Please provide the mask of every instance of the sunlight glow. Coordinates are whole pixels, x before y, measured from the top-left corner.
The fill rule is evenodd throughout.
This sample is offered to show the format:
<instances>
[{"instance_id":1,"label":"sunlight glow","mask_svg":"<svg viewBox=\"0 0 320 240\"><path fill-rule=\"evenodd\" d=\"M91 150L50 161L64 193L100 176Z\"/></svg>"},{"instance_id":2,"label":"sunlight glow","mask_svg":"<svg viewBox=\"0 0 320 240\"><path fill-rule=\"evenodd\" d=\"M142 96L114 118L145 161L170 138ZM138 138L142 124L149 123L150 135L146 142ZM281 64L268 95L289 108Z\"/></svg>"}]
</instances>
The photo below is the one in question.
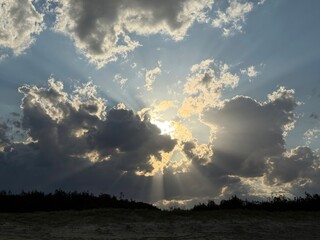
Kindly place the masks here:
<instances>
[{"instance_id":1,"label":"sunlight glow","mask_svg":"<svg viewBox=\"0 0 320 240\"><path fill-rule=\"evenodd\" d=\"M155 120L151 120L151 123L155 125L160 129L161 133L161 135L169 135L171 136L173 134L174 130L175 130L170 121L163 121Z\"/></svg>"}]
</instances>

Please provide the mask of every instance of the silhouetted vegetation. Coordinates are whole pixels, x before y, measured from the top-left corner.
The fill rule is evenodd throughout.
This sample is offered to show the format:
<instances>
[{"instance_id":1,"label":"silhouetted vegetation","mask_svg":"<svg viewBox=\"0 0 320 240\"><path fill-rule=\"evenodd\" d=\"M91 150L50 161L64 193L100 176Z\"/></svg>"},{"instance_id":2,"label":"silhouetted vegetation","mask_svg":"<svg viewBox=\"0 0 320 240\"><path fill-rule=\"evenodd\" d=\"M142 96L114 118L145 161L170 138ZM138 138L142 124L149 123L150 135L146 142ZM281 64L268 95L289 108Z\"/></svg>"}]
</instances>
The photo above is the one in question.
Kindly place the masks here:
<instances>
[{"instance_id":1,"label":"silhouetted vegetation","mask_svg":"<svg viewBox=\"0 0 320 240\"><path fill-rule=\"evenodd\" d=\"M118 198L107 194L101 194L96 196L88 192L66 192L61 190L57 190L53 193L46 194L38 191L24 192L20 194L12 194L11 192L1 191L0 194L0 212L23 212L46 211L73 210L95 209L100 208L114 208L137 209L147 209L158 210L157 208L149 204L141 202L137 202L132 200L123 199L123 193L118 200Z\"/></svg>"},{"instance_id":2,"label":"silhouetted vegetation","mask_svg":"<svg viewBox=\"0 0 320 240\"><path fill-rule=\"evenodd\" d=\"M320 196L317 194L312 195L305 192L305 197L296 197L292 199L284 196L277 196L273 197L266 201L254 201L242 200L236 196L232 196L229 200L222 200L218 206L215 202L211 200L206 204L202 203L196 205L190 210L195 211L213 210L226 209L239 209L256 210L279 211L320 211Z\"/></svg>"},{"instance_id":3,"label":"silhouetted vegetation","mask_svg":"<svg viewBox=\"0 0 320 240\"><path fill-rule=\"evenodd\" d=\"M14 194L10 192L2 191L0 193L0 212L23 212L46 211L75 210L79 210L105 208L144 209L160 210L151 204L124 199L123 193L120 193L120 197L112 196L108 194L102 194L96 196L88 192L66 192L61 190L57 190L53 193L46 194L38 191L24 192L18 194ZM298 197L291 199L284 196L278 196L272 197L265 201L253 201L243 200L235 196L233 196L227 200L222 200L218 205L212 200L210 200L206 203L200 203L194 206L190 211L203 211L214 210L233 209L256 210L279 211L320 211L320 197L317 193L313 195L306 193L304 197ZM181 211L186 211L178 207L171 207L170 212Z\"/></svg>"},{"instance_id":4,"label":"silhouetted vegetation","mask_svg":"<svg viewBox=\"0 0 320 240\"><path fill-rule=\"evenodd\" d=\"M220 207L212 200L210 200L206 203L208 204L202 203L198 204L194 206L192 210L198 211L209 210L216 210Z\"/></svg>"}]
</instances>

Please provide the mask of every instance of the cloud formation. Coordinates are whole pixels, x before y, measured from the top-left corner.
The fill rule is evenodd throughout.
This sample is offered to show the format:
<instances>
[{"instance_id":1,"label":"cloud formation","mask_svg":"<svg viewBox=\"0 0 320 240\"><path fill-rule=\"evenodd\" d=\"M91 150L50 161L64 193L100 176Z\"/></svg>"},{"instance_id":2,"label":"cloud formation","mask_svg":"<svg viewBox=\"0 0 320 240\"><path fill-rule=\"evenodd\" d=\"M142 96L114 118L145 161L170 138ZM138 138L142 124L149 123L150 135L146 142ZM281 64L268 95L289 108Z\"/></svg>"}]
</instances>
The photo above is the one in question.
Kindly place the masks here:
<instances>
[{"instance_id":1,"label":"cloud formation","mask_svg":"<svg viewBox=\"0 0 320 240\"><path fill-rule=\"evenodd\" d=\"M319 171L318 166L319 168L319 156L315 155L311 149L307 147L298 147L284 153L282 156L273 158L270 159L271 171L267 178L274 183L288 183L298 179L307 179L311 178L316 175Z\"/></svg>"},{"instance_id":2,"label":"cloud formation","mask_svg":"<svg viewBox=\"0 0 320 240\"><path fill-rule=\"evenodd\" d=\"M240 77L236 74L231 73L228 65L216 62L212 59L207 59L191 67L191 73L188 77L185 85L184 86L184 92L187 96L183 102L182 106L179 110L179 114L183 117L188 117L194 114L198 114L202 112L207 107L219 105L221 101L220 100L221 95L224 89L228 88L233 88L237 86Z\"/></svg>"},{"instance_id":3,"label":"cloud formation","mask_svg":"<svg viewBox=\"0 0 320 240\"><path fill-rule=\"evenodd\" d=\"M188 138L182 144L182 149L187 158L192 159L192 166L216 188L216 195L227 197L235 194L246 197L251 196L262 197L267 196L273 192L279 192L292 195L303 195L305 191L312 193L318 193L320 180L319 175L320 157L308 147L299 146L293 149L287 149L285 139L288 132L293 128L297 118L294 111L299 104L295 99L293 90L280 87L278 90L268 95L268 100L264 102L258 102L250 97L238 96L224 101L222 105L204 109L201 115L201 121L211 127L211 140L206 144L199 144L196 139Z\"/></svg>"},{"instance_id":4,"label":"cloud formation","mask_svg":"<svg viewBox=\"0 0 320 240\"><path fill-rule=\"evenodd\" d=\"M43 31L45 27L44 20L44 15L38 12L35 8L33 4L32 0L12 0L10 1L0 0L0 47L4 48L8 48L12 50L15 55L21 54L35 42L35 36L39 34Z\"/></svg>"},{"instance_id":5,"label":"cloud formation","mask_svg":"<svg viewBox=\"0 0 320 240\"><path fill-rule=\"evenodd\" d=\"M217 17L212 21L212 25L217 28L219 28L223 30L223 35L226 36L234 35L237 32L242 32L242 26L245 21L246 17L247 14L253 10L254 4L251 2L245 2L243 3L238 0L229 0L229 5L225 11L218 10L217 13Z\"/></svg>"},{"instance_id":6,"label":"cloud formation","mask_svg":"<svg viewBox=\"0 0 320 240\"><path fill-rule=\"evenodd\" d=\"M1 26L0 47L11 49L15 55L21 54L35 42L35 37L45 29L44 15L49 14L56 18L53 29L70 37L77 49L86 56L88 60L99 68L110 62L115 61L120 57L125 56L141 45L135 36L146 36L159 34L177 41L184 39L191 26L196 22L207 23L212 22L212 26L223 29L223 34L227 36L241 31L246 15L253 10L254 3L250 2L243 3L236 0L229 1L229 6L224 10L217 10L214 20L208 14L214 4L214 0L168 0L164 1L150 0L97 0L93 1L79 0L52 0L42 3L36 8L37 1L27 0L19 1L15 0L9 1L0 0L0 18ZM1 55L0 60L4 58L8 55Z\"/></svg>"},{"instance_id":7,"label":"cloud formation","mask_svg":"<svg viewBox=\"0 0 320 240\"><path fill-rule=\"evenodd\" d=\"M320 156L316 154L308 147L302 147L300 146L293 149L287 151L282 154L282 156L271 158L270 157L269 164L270 167L269 172L266 176L266 182L273 186L281 186L288 192L293 195L302 195L306 192L313 193L318 193L320 190L320 169Z\"/></svg>"},{"instance_id":8,"label":"cloud formation","mask_svg":"<svg viewBox=\"0 0 320 240\"><path fill-rule=\"evenodd\" d=\"M0 149L2 149L3 151L3 148L7 145L5 144L9 143L9 140L7 136L8 126L4 123L0 123Z\"/></svg>"},{"instance_id":9,"label":"cloud formation","mask_svg":"<svg viewBox=\"0 0 320 240\"><path fill-rule=\"evenodd\" d=\"M293 149L286 149L285 136L294 126L296 120L295 109L298 105L293 90L282 87L270 94L265 102L259 102L247 96L239 96L224 100L211 98L215 103L206 105L194 119L199 118L197 124L206 124L210 132L210 139L206 142L194 138L192 130L187 127L187 119L181 118L170 122L171 132L166 136L159 127L165 123L156 118L169 109L177 109L177 101L162 101L136 113L121 104L113 108L107 107L106 100L98 96L96 87L90 82L79 87L68 93L61 82L50 79L48 88L26 85L18 89L23 95L21 106L21 122L16 119L0 124L0 189L9 189L16 190L27 189L52 190L56 188L87 190L97 192L106 191L112 193L124 192L127 196L139 198L145 201L176 200L182 201L186 199L215 197L222 198L234 194L244 196L270 194L271 190L280 190L286 193L301 194L306 189L312 193L319 190L319 173L320 157L308 147L299 146ZM225 86L236 86L238 77L223 77L228 68L222 64L215 64L212 59L193 66L185 86L184 91L197 96L212 88L212 94L221 93ZM22 142L8 137L13 128L22 130L27 136Z\"/></svg>"},{"instance_id":10,"label":"cloud formation","mask_svg":"<svg viewBox=\"0 0 320 240\"><path fill-rule=\"evenodd\" d=\"M285 150L285 143L284 136L289 127L292 127L296 119L293 111L297 105L294 95L294 91L282 87L268 96L268 102L260 103L248 97L238 96L230 100L225 101L224 106L220 108L216 107L205 110L202 116L202 121L213 128L212 143L214 147L213 161L215 169L226 175L234 175L246 177L262 176L266 170L266 162L269 157L281 155Z\"/></svg>"},{"instance_id":11,"label":"cloud formation","mask_svg":"<svg viewBox=\"0 0 320 240\"><path fill-rule=\"evenodd\" d=\"M60 0L57 10L57 20L55 26L56 31L69 35L74 42L76 47L81 50L91 63L95 64L97 67L101 67L107 63L116 60L120 56L125 56L141 44L131 38L131 35L136 34L144 36L154 34L163 34L171 38L176 41L182 40L190 27L195 21L204 21L206 18L205 11L211 7L213 0L168 0L164 1L150 0L97 0L93 1L79 0Z\"/></svg>"},{"instance_id":12,"label":"cloud formation","mask_svg":"<svg viewBox=\"0 0 320 240\"><path fill-rule=\"evenodd\" d=\"M256 69L256 67L254 66L249 66L248 68L244 69L241 70L241 73L248 76L251 79L257 77L257 76L259 73Z\"/></svg>"},{"instance_id":13,"label":"cloud formation","mask_svg":"<svg viewBox=\"0 0 320 240\"><path fill-rule=\"evenodd\" d=\"M161 74L161 70L160 67L156 67L156 68L149 70L146 71L145 78L146 83L145 86L146 90L151 91L153 88L153 84L155 80L157 75Z\"/></svg>"},{"instance_id":14,"label":"cloud formation","mask_svg":"<svg viewBox=\"0 0 320 240\"><path fill-rule=\"evenodd\" d=\"M120 86L122 90L124 87L125 87L128 80L128 79L121 76L121 74L116 74L114 77L113 82L117 82Z\"/></svg>"},{"instance_id":15,"label":"cloud formation","mask_svg":"<svg viewBox=\"0 0 320 240\"><path fill-rule=\"evenodd\" d=\"M0 129L1 145L6 145L1 151L0 161L2 171L0 176L8 181L2 181L1 188L11 188L15 189L24 187L41 188L41 184L48 185L64 179L93 166L100 163L119 176L124 173L135 175L136 172L150 172L154 169L149 161L152 157L161 162L161 153L170 151L174 148L176 141L165 135L161 135L160 129L153 125L148 118L142 119L131 110L123 109L113 109L106 111L105 100L96 96L96 88L90 83L78 88L71 94L66 93L61 82L50 79L48 88L40 88L36 86L24 86L18 89L24 95L21 106L23 115L22 120L22 128L31 136L29 140L22 142L9 142L5 134L7 127L2 124ZM10 175L14 172L20 173L20 178L14 181Z\"/></svg>"}]
</instances>

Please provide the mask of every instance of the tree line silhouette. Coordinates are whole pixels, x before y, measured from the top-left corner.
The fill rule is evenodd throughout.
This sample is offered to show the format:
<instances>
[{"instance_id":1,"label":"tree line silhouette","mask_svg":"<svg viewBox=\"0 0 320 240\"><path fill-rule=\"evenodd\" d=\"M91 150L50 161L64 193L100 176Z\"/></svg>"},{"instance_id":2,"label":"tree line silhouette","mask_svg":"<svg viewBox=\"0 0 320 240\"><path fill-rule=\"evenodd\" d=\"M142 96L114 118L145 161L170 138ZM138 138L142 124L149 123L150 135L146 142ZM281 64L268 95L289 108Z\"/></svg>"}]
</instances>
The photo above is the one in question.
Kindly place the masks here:
<instances>
[{"instance_id":1,"label":"tree line silhouette","mask_svg":"<svg viewBox=\"0 0 320 240\"><path fill-rule=\"evenodd\" d=\"M0 193L0 212L23 212L46 211L75 210L79 210L103 208L114 208L137 209L144 209L159 210L159 209L150 204L139 202L132 200L124 199L123 193L120 193L120 197L112 196L108 194L101 194L96 196L88 192L66 192L61 190L57 190L53 193L46 194L39 191L22 192L19 194L14 194L10 192L2 191Z\"/></svg>"},{"instance_id":2,"label":"tree line silhouette","mask_svg":"<svg viewBox=\"0 0 320 240\"><path fill-rule=\"evenodd\" d=\"M158 208L150 204L141 202L137 202L131 199L124 199L124 194L121 192L119 198L106 194L101 194L97 196L88 192L79 192L75 191L71 192L66 192L62 190L57 190L53 193L44 194L44 192L36 191L25 192L23 191L19 194L15 194L5 191L0 191L0 212L23 212L46 211L75 210L106 208L142 209L159 210ZM219 205L212 200L210 200L206 203L200 203L194 206L190 211L201 211L231 209L258 210L277 211L320 211L320 195L316 194L313 195L306 193L304 197L296 197L292 199L282 195L272 197L264 201L254 201L242 200L235 195L226 200L222 200ZM179 208L171 208L171 210L182 210Z\"/></svg>"},{"instance_id":3,"label":"tree line silhouette","mask_svg":"<svg viewBox=\"0 0 320 240\"><path fill-rule=\"evenodd\" d=\"M237 209L256 210L279 211L320 211L320 196L317 194L312 195L306 192L304 197L296 197L291 199L283 195L278 196L274 196L265 201L253 201L243 200L239 198L235 195L230 198L231 199L221 201L220 204L216 204L213 200L210 200L206 203L200 203L194 206L191 210L194 211L215 210L224 209Z\"/></svg>"}]
</instances>

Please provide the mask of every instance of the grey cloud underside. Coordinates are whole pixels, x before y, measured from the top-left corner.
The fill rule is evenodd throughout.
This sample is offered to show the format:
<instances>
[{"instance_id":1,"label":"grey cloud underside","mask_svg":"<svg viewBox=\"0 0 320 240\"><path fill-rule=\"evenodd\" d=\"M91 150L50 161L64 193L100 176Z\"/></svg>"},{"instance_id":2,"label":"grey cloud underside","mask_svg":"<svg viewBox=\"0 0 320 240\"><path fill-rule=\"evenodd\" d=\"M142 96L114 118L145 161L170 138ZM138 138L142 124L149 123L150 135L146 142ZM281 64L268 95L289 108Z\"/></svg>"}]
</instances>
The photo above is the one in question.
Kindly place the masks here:
<instances>
[{"instance_id":1,"label":"grey cloud underside","mask_svg":"<svg viewBox=\"0 0 320 240\"><path fill-rule=\"evenodd\" d=\"M290 182L298 178L312 178L319 173L318 166L319 162L317 162L318 158L312 151L309 147L299 147L290 151L290 155L284 156L282 158L276 157L271 159L273 169L270 175L268 175L269 180L274 181L283 182L285 183Z\"/></svg>"},{"instance_id":2,"label":"grey cloud underside","mask_svg":"<svg viewBox=\"0 0 320 240\"><path fill-rule=\"evenodd\" d=\"M281 157L275 157L270 159L271 165L271 169L270 174L267 175L267 182L277 185L284 183L289 183L291 186L291 190L293 193L301 195L305 192L313 192L311 193L319 192L320 180L320 164L320 157L313 152L310 148L306 147L298 147L293 149Z\"/></svg>"},{"instance_id":3,"label":"grey cloud underside","mask_svg":"<svg viewBox=\"0 0 320 240\"><path fill-rule=\"evenodd\" d=\"M249 177L262 176L266 170L266 161L268 157L281 155L285 150L285 141L283 136L286 125L294 123L295 119L293 111L297 104L288 91L285 96L281 96L266 103L261 104L250 98L240 96L226 102L222 109L212 108L204 112L202 118L205 123L212 124L219 127L215 137L212 143L214 146L214 162L215 168L220 169L222 173Z\"/></svg>"}]
</instances>

